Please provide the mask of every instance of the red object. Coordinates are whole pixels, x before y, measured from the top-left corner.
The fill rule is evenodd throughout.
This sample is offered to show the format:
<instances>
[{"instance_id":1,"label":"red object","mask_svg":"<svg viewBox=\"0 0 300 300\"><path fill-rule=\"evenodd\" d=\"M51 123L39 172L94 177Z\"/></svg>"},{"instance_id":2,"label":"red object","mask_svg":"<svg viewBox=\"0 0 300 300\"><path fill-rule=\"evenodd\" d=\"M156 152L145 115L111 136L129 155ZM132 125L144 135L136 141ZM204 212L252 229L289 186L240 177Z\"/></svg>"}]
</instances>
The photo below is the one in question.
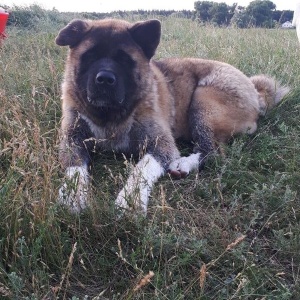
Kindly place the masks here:
<instances>
[{"instance_id":1,"label":"red object","mask_svg":"<svg viewBox=\"0 0 300 300\"><path fill-rule=\"evenodd\" d=\"M9 13L4 12L0 12L0 39L3 38L7 37L6 36L4 31L5 31L6 24L8 19Z\"/></svg>"}]
</instances>

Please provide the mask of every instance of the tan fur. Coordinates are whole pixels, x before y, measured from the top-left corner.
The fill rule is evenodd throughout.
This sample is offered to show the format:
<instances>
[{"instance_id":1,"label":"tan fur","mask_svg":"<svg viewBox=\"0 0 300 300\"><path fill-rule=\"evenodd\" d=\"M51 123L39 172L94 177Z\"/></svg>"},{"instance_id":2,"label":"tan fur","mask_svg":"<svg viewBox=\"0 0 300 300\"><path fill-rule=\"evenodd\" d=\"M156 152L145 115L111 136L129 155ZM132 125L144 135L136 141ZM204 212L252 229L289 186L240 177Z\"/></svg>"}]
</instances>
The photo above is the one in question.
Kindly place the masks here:
<instances>
[{"instance_id":1,"label":"tan fur","mask_svg":"<svg viewBox=\"0 0 300 300\"><path fill-rule=\"evenodd\" d=\"M238 70L227 64L215 61L196 59L168 59L163 62L162 69L167 79L170 83L170 89L173 95L176 114L175 119L176 125L174 129L174 136L190 138L190 130L187 121L188 109L192 100L202 102L202 108L205 112L204 117L211 121L211 129L220 127L224 133L228 130L226 134L227 137L240 132L248 132L244 128L256 121L258 117L259 106L258 99L258 94L249 78ZM222 142L225 142L224 134L216 134L216 136L222 136ZM227 123L232 123L229 127L224 125ZM244 118L239 118L242 112ZM245 122L245 124L237 124L240 122ZM201 93L201 87L203 87L203 91ZM220 126L215 125L218 122ZM255 132L250 130L249 133ZM209 85L209 89L205 88Z\"/></svg>"},{"instance_id":2,"label":"tan fur","mask_svg":"<svg viewBox=\"0 0 300 300\"><path fill-rule=\"evenodd\" d=\"M289 88L281 85L275 80L273 78L267 77L264 75L258 75L250 77L250 80L254 83L255 87L259 94L259 101L260 115L263 115L262 116L266 114L268 110L270 110L276 106L281 100L289 91Z\"/></svg>"}]
</instances>

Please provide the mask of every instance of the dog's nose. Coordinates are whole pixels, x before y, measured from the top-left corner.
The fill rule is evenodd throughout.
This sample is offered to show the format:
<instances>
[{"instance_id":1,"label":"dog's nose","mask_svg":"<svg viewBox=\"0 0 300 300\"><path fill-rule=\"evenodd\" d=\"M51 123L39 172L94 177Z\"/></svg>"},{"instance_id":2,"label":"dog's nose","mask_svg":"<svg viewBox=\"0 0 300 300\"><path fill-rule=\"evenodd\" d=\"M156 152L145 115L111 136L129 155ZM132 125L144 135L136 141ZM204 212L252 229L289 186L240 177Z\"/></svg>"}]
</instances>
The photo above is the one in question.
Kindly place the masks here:
<instances>
[{"instance_id":1,"label":"dog's nose","mask_svg":"<svg viewBox=\"0 0 300 300\"><path fill-rule=\"evenodd\" d=\"M101 85L114 86L116 83L116 77L113 72L105 70L102 71L100 71L96 76L96 80L95 78L96 84Z\"/></svg>"}]
</instances>

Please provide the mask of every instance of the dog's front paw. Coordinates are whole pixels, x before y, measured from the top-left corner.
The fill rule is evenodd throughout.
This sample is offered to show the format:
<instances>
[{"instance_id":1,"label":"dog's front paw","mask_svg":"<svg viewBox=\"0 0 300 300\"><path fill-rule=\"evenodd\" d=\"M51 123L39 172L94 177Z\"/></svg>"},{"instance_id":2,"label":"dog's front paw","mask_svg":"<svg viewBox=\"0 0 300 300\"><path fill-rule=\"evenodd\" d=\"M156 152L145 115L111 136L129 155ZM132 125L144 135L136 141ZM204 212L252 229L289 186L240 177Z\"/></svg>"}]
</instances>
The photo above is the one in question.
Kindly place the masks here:
<instances>
[{"instance_id":1,"label":"dog's front paw","mask_svg":"<svg viewBox=\"0 0 300 300\"><path fill-rule=\"evenodd\" d=\"M164 174L164 169L156 159L150 154L146 154L138 163L134 168L125 185L118 195L115 204L116 208L120 210L120 215L127 211L136 211L145 216L147 213L147 209L150 193L152 189L153 185L158 179L158 178Z\"/></svg>"},{"instance_id":2,"label":"dog's front paw","mask_svg":"<svg viewBox=\"0 0 300 300\"><path fill-rule=\"evenodd\" d=\"M131 211L136 213L138 212L143 215L146 216L147 212L147 208L149 193L149 189L145 186L141 186L141 184L138 184L135 186L128 184L119 192L119 193L115 201L115 206L118 210L118 215L120 216L127 212Z\"/></svg>"},{"instance_id":3,"label":"dog's front paw","mask_svg":"<svg viewBox=\"0 0 300 300\"><path fill-rule=\"evenodd\" d=\"M126 193L124 189L122 189L119 193L115 201L115 206L116 208L122 210L120 211L125 211L129 209L128 201L126 199Z\"/></svg>"},{"instance_id":4,"label":"dog's front paw","mask_svg":"<svg viewBox=\"0 0 300 300\"><path fill-rule=\"evenodd\" d=\"M195 153L197 154L192 154L187 157L181 157L173 161L169 166L168 171L171 175L173 177L179 179L181 178L185 178L190 172L199 168L200 158L200 153Z\"/></svg>"},{"instance_id":5,"label":"dog's front paw","mask_svg":"<svg viewBox=\"0 0 300 300\"><path fill-rule=\"evenodd\" d=\"M66 173L66 181L59 190L58 202L63 205L67 206L71 212L78 213L87 207L87 201L88 189L89 177L88 172L86 166L76 166L67 168Z\"/></svg>"}]
</instances>

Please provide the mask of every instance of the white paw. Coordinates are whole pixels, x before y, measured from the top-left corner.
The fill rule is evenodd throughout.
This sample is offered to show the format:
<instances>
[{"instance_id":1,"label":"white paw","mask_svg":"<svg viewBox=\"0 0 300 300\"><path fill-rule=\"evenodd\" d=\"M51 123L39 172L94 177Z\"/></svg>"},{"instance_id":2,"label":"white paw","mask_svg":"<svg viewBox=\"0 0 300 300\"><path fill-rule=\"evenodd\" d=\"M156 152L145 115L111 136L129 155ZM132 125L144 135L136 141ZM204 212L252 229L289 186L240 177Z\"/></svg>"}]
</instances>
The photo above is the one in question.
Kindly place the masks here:
<instances>
[{"instance_id":1,"label":"white paw","mask_svg":"<svg viewBox=\"0 0 300 300\"><path fill-rule=\"evenodd\" d=\"M138 182L136 186L137 187L126 185L119 193L115 201L115 206L120 209L121 209L122 213L130 210L131 211L138 211L142 212L143 215L146 215L147 211L147 207L148 199L150 192L150 190L146 188L142 188L140 184ZM139 189L141 188L142 190Z\"/></svg>"},{"instance_id":2,"label":"white paw","mask_svg":"<svg viewBox=\"0 0 300 300\"><path fill-rule=\"evenodd\" d=\"M89 177L87 169L87 166L83 165L85 166L80 166L70 167L66 169L66 181L59 190L58 202L63 205L67 206L73 213L78 213L87 207L87 197L88 191Z\"/></svg>"},{"instance_id":3,"label":"white paw","mask_svg":"<svg viewBox=\"0 0 300 300\"><path fill-rule=\"evenodd\" d=\"M145 216L147 213L147 209L149 200L149 196L151 191L154 184L164 173L164 169L156 159L150 154L146 154L138 163L134 168L127 181L123 189L119 193L115 202L116 207L124 211L129 210L134 210L141 211Z\"/></svg>"},{"instance_id":4,"label":"white paw","mask_svg":"<svg viewBox=\"0 0 300 300\"><path fill-rule=\"evenodd\" d=\"M180 178L182 177L186 177L191 171L196 170L200 167L199 166L200 153L195 153L197 154L192 154L187 157L181 157L172 162L169 166L169 171L172 176Z\"/></svg>"}]
</instances>

